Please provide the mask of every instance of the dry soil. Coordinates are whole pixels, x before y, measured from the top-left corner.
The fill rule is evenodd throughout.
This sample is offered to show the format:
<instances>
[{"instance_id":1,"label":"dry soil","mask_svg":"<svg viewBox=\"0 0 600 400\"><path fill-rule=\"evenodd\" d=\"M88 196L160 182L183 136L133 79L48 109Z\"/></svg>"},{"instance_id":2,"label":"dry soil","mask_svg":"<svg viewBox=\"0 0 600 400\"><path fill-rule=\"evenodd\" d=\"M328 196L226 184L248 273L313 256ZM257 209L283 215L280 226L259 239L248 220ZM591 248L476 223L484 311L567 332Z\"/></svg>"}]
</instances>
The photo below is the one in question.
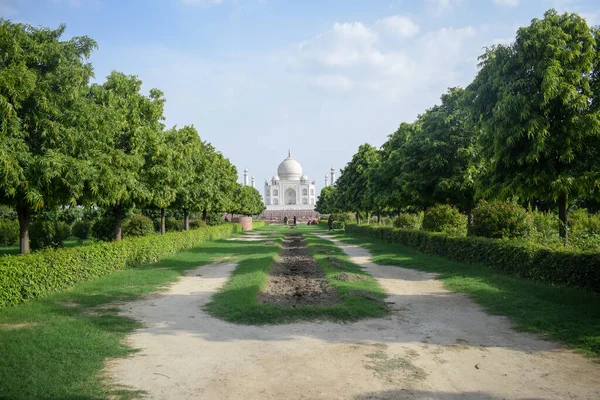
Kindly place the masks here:
<instances>
[{"instance_id":1,"label":"dry soil","mask_svg":"<svg viewBox=\"0 0 600 400\"><path fill-rule=\"evenodd\" d=\"M124 314L138 319L148 327L129 335L128 344L142 350L134 356L109 362L106 370L113 383L147 391L149 398L158 399L430 399L445 400L468 399L600 399L600 364L531 335L514 331L507 318L488 315L465 296L446 291L432 274L397 267L376 265L369 261L369 254L364 248L338 243L353 260L378 279L388 292L393 312L388 318L367 320L345 324L317 322L270 326L245 326L235 325L210 317L201 308L235 268L235 264L216 264L198 268L159 296L126 305Z\"/></svg>"}]
</instances>

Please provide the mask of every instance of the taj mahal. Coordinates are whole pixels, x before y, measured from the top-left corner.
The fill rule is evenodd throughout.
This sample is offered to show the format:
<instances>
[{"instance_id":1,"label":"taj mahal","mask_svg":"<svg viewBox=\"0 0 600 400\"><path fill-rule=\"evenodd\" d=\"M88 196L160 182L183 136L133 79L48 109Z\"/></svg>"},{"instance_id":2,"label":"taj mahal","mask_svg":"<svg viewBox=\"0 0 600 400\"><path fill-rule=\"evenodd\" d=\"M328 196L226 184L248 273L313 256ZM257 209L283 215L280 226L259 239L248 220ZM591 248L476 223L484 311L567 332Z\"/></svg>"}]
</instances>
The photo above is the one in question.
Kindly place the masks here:
<instances>
[{"instance_id":1,"label":"taj mahal","mask_svg":"<svg viewBox=\"0 0 600 400\"><path fill-rule=\"evenodd\" d=\"M316 203L316 186L314 180L310 181L308 177L304 175L302 167L298 161L292 157L288 150L288 157L283 160L278 166L276 174L269 181L265 179L264 188L263 200L266 207L266 212L281 211L302 211L309 212L314 211ZM329 184L333 184L335 179L335 170L332 166L330 176L332 181L328 182L329 175L325 175L325 187ZM244 185L248 185L248 170L244 169ZM255 178L252 176L252 186L255 187Z\"/></svg>"}]
</instances>

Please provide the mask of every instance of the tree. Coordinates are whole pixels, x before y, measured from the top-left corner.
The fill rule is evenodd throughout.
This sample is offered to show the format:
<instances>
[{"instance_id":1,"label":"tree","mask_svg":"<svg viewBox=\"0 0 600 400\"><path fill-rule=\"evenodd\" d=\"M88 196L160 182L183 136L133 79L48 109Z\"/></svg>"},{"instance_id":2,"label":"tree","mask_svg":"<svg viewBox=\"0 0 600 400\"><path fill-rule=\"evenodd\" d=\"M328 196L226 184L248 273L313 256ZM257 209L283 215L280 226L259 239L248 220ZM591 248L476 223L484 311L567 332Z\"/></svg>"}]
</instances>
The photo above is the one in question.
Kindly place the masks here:
<instances>
[{"instance_id":1,"label":"tree","mask_svg":"<svg viewBox=\"0 0 600 400\"><path fill-rule=\"evenodd\" d=\"M336 182L336 186L339 194L339 205L342 210L355 212L358 224L360 222L360 213L364 211L368 212L374 209L373 199L369 195L368 187L369 183L369 168L378 158L377 150L372 146L368 144L364 144L359 147L358 152L354 155L352 159L341 172L340 177Z\"/></svg>"},{"instance_id":2,"label":"tree","mask_svg":"<svg viewBox=\"0 0 600 400\"><path fill-rule=\"evenodd\" d=\"M233 199L232 206L229 213L250 216L260 214L266 209L262 200L260 193L254 188L250 186L243 186L236 182Z\"/></svg>"},{"instance_id":3,"label":"tree","mask_svg":"<svg viewBox=\"0 0 600 400\"><path fill-rule=\"evenodd\" d=\"M376 190L376 197L378 202L384 207L396 210L413 204L412 199L409 194L404 191L403 187L402 169L406 155L406 148L411 139L419 132L421 126L417 123L401 123L398 129L392 134L388 136L388 140L383 144L380 150L380 158L381 160L379 169L373 172L374 191Z\"/></svg>"},{"instance_id":4,"label":"tree","mask_svg":"<svg viewBox=\"0 0 600 400\"><path fill-rule=\"evenodd\" d=\"M333 213L337 211L336 206L337 198L336 200L337 191L335 186L326 186L321 190L320 194L317 199L315 210L321 214L329 214Z\"/></svg>"},{"instance_id":5,"label":"tree","mask_svg":"<svg viewBox=\"0 0 600 400\"><path fill-rule=\"evenodd\" d=\"M90 139L79 126L84 116L81 111L86 109L81 102L89 81L93 74L91 65L86 62L97 43L87 37L75 37L65 41L60 40L67 28L61 24L57 29L41 28L0 19L0 202L16 208L20 227L20 250L22 254L29 252L29 224L32 211L40 210L47 205L75 204L83 194L90 169L87 154L90 148L85 143Z\"/></svg>"},{"instance_id":6,"label":"tree","mask_svg":"<svg viewBox=\"0 0 600 400\"><path fill-rule=\"evenodd\" d=\"M146 184L151 194L151 205L160 210L160 234L166 233L165 224L165 208L169 207L176 199L177 190L183 183L184 165L175 149L176 139L176 128L169 130L152 137L153 141L148 144L148 150L144 168L145 172Z\"/></svg>"},{"instance_id":7,"label":"tree","mask_svg":"<svg viewBox=\"0 0 600 400\"><path fill-rule=\"evenodd\" d=\"M121 240L121 228L123 216L126 210L135 206L150 204L152 200L152 194L148 185L149 180L144 171L146 160L151 159L152 152L156 151L160 140L157 136L165 129L162 124L164 101L162 92L156 89L151 89L148 97L140 93L142 82L135 76L129 76L113 70L103 85L92 85L90 95L96 105L97 152L93 160L95 176L91 184L91 195L96 203L110 212L114 219L114 240Z\"/></svg>"},{"instance_id":8,"label":"tree","mask_svg":"<svg viewBox=\"0 0 600 400\"><path fill-rule=\"evenodd\" d=\"M567 13L560 15L554 10L548 10L542 20L534 19L530 26L519 29L514 43L506 46L500 45L489 49L480 58L482 67L470 88L474 93L474 105L483 126L482 145L484 157L489 160L489 169L486 178L488 193L506 197L517 196L525 200L537 198L556 201L561 222L560 234L567 243L567 213L569 201L585 193L598 191L599 184L597 168L599 153L600 118L593 89L597 82L598 54L597 31L591 30L584 19L577 15Z\"/></svg>"},{"instance_id":9,"label":"tree","mask_svg":"<svg viewBox=\"0 0 600 400\"><path fill-rule=\"evenodd\" d=\"M412 200L422 207L428 207L437 203L452 204L465 210L469 217L469 224L472 220L472 211L475 200L475 183L481 169L478 158L479 151L476 145L477 134L469 108L465 105L466 95L462 88L451 88L441 98L441 105L432 107L419 117L421 130L416 134L412 135L406 146L402 168L402 182L404 190L411 194Z\"/></svg>"}]
</instances>

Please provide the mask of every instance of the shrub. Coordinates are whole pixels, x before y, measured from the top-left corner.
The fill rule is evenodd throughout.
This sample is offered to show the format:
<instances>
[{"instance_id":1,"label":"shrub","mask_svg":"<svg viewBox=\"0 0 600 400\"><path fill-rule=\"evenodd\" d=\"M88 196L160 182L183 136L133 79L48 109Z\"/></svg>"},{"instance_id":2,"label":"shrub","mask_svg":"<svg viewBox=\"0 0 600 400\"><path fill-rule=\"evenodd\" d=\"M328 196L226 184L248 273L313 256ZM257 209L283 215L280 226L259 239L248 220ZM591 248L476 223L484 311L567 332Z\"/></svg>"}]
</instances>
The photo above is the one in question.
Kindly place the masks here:
<instances>
[{"instance_id":1,"label":"shrub","mask_svg":"<svg viewBox=\"0 0 600 400\"><path fill-rule=\"evenodd\" d=\"M75 221L71 228L72 232L72 235L80 239L84 240L89 238L91 234L92 221L82 220L78 220L80 221Z\"/></svg>"},{"instance_id":2,"label":"shrub","mask_svg":"<svg viewBox=\"0 0 600 400\"><path fill-rule=\"evenodd\" d=\"M219 225L224 223L224 219L222 214L221 213L213 212L208 212L206 215L206 225L210 226L214 226Z\"/></svg>"},{"instance_id":3,"label":"shrub","mask_svg":"<svg viewBox=\"0 0 600 400\"><path fill-rule=\"evenodd\" d=\"M333 225L333 229L344 230L345 228L345 223L340 221L335 221L334 219Z\"/></svg>"},{"instance_id":4,"label":"shrub","mask_svg":"<svg viewBox=\"0 0 600 400\"><path fill-rule=\"evenodd\" d=\"M63 249L47 250L19 256L8 256L0 257L0 309L11 305L15 305L49 292L67 288L78 282L88 281L120 269L134 267L147 263L154 262L183 250L193 248L206 241L222 238L241 230L240 224L226 224L215 227L208 227L196 230L135 238L127 238L118 242L100 242L85 246ZM254 223L255 228L265 223Z\"/></svg>"},{"instance_id":5,"label":"shrub","mask_svg":"<svg viewBox=\"0 0 600 400\"><path fill-rule=\"evenodd\" d=\"M469 235L491 238L522 238L529 237L533 229L533 217L523 207L513 202L487 201L481 200L473 211L473 222L469 229Z\"/></svg>"},{"instance_id":6,"label":"shrub","mask_svg":"<svg viewBox=\"0 0 600 400\"><path fill-rule=\"evenodd\" d=\"M176 218L167 218L165 221L165 228L167 232L175 232L175 231L179 232L184 230L184 221L175 219Z\"/></svg>"},{"instance_id":7,"label":"shrub","mask_svg":"<svg viewBox=\"0 0 600 400\"><path fill-rule=\"evenodd\" d=\"M4 205L0 205L0 220L8 220L12 221L17 220L17 212L12 208L8 206Z\"/></svg>"},{"instance_id":8,"label":"shrub","mask_svg":"<svg viewBox=\"0 0 600 400\"><path fill-rule=\"evenodd\" d=\"M350 213L334 213L332 214L334 221L345 223L351 223L355 220L352 214Z\"/></svg>"},{"instance_id":9,"label":"shrub","mask_svg":"<svg viewBox=\"0 0 600 400\"><path fill-rule=\"evenodd\" d=\"M467 218L463 215L455 208L449 205L438 205L428 209L425 213L423 218L422 227L423 230L433 232L441 232L453 236L465 236L467 228Z\"/></svg>"},{"instance_id":10,"label":"shrub","mask_svg":"<svg viewBox=\"0 0 600 400\"><path fill-rule=\"evenodd\" d=\"M99 240L106 241L112 241L114 237L114 219L109 216L105 216L93 222L91 229L91 233L94 238Z\"/></svg>"},{"instance_id":11,"label":"shrub","mask_svg":"<svg viewBox=\"0 0 600 400\"><path fill-rule=\"evenodd\" d=\"M151 219L145 216L141 215L133 215L123 223L122 230L123 237L139 237L146 236L150 235L154 233L154 226Z\"/></svg>"},{"instance_id":12,"label":"shrub","mask_svg":"<svg viewBox=\"0 0 600 400\"><path fill-rule=\"evenodd\" d=\"M4 220L0 219L0 246L9 246L15 244L19 239L20 230L18 221L14 220Z\"/></svg>"},{"instance_id":13,"label":"shrub","mask_svg":"<svg viewBox=\"0 0 600 400\"><path fill-rule=\"evenodd\" d=\"M531 236L531 240L538 244L547 245L562 245L559 235L559 224L560 222L556 214L549 212L532 211L533 227Z\"/></svg>"},{"instance_id":14,"label":"shrub","mask_svg":"<svg viewBox=\"0 0 600 400\"><path fill-rule=\"evenodd\" d=\"M401 213L394 219L393 226L397 228L419 230L422 224L421 216L419 214Z\"/></svg>"},{"instance_id":15,"label":"shrub","mask_svg":"<svg viewBox=\"0 0 600 400\"><path fill-rule=\"evenodd\" d=\"M190 220L189 225L190 229L197 229L208 225L208 224L200 219L196 219L191 221ZM183 227L183 224L182 225Z\"/></svg>"},{"instance_id":16,"label":"shrub","mask_svg":"<svg viewBox=\"0 0 600 400\"><path fill-rule=\"evenodd\" d=\"M30 226L29 234L31 249L36 250L47 248L57 248L62 247L63 243L61 243L71 235L70 226L64 221L36 220Z\"/></svg>"},{"instance_id":17,"label":"shrub","mask_svg":"<svg viewBox=\"0 0 600 400\"><path fill-rule=\"evenodd\" d=\"M553 284L573 286L600 292L600 252L585 252L566 248L552 249L528 241L513 239L500 240L480 237L453 237L440 233L431 233L422 231L404 230L385 227L348 224L345 231L378 238L387 242L399 244L426 253L430 253L458 261L477 264L488 267L506 274Z\"/></svg>"}]
</instances>

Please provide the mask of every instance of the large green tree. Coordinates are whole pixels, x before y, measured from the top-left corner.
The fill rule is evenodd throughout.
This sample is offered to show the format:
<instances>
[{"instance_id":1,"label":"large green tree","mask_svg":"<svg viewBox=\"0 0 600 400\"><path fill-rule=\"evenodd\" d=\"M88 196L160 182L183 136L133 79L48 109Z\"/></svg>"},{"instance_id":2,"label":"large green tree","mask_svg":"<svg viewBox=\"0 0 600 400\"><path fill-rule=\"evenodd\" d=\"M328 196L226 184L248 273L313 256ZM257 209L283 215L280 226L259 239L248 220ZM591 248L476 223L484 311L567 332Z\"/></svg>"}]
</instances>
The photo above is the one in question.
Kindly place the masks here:
<instances>
[{"instance_id":1,"label":"large green tree","mask_svg":"<svg viewBox=\"0 0 600 400\"><path fill-rule=\"evenodd\" d=\"M262 200L260 193L254 188L250 186L244 186L236 183L233 193L233 197L229 213L249 216L261 214L266 208Z\"/></svg>"},{"instance_id":2,"label":"large green tree","mask_svg":"<svg viewBox=\"0 0 600 400\"><path fill-rule=\"evenodd\" d=\"M93 75L91 64L86 61L97 44L89 37L75 37L68 40L61 40L66 28L62 24L56 29L41 28L0 19L0 202L16 208L20 227L20 252L26 254L29 250L29 222L32 211L38 211L48 205L56 206L75 203L83 194L90 170L88 153L92 147L88 145L89 137L80 127L85 118L82 102L89 80Z\"/></svg>"},{"instance_id":3,"label":"large green tree","mask_svg":"<svg viewBox=\"0 0 600 400\"><path fill-rule=\"evenodd\" d=\"M315 209L318 213L323 214L330 214L338 211L336 207L337 201L336 197L337 193L336 186L330 186L323 187L317 199Z\"/></svg>"},{"instance_id":4,"label":"large green tree","mask_svg":"<svg viewBox=\"0 0 600 400\"><path fill-rule=\"evenodd\" d=\"M433 107L419 117L420 130L409 139L403 152L402 177L402 184L405 192L410 194L415 205L425 207L440 203L456 205L464 210L470 218L475 198L475 184L480 171L479 151L476 144L477 132L469 108L466 103L466 94L462 88L451 88L441 98L441 104Z\"/></svg>"},{"instance_id":5,"label":"large green tree","mask_svg":"<svg viewBox=\"0 0 600 400\"><path fill-rule=\"evenodd\" d=\"M342 170L339 178L336 182L336 186L338 191L339 207L345 211L351 211L356 214L357 222L360 222L360 212L366 212L367 214L375 208L374 200L368 189L369 185L370 170L370 166L377 162L379 156L377 150L372 146L368 144L364 144L359 147L358 151L353 157L351 161Z\"/></svg>"},{"instance_id":6,"label":"large green tree","mask_svg":"<svg viewBox=\"0 0 600 400\"><path fill-rule=\"evenodd\" d=\"M506 46L500 45L488 50L481 57L481 69L470 88L474 93L474 104L483 126L482 145L484 157L490 161L487 179L488 193L505 197L517 196L525 200L536 198L555 201L558 207L561 223L560 234L567 241L567 212L569 202L582 194L597 191L599 186L597 168L599 153L598 141L600 121L593 89L598 72L598 51L597 32L589 28L585 20L576 14L560 14L550 9L542 19L534 19L530 26L519 29L514 43Z\"/></svg>"},{"instance_id":7,"label":"large green tree","mask_svg":"<svg viewBox=\"0 0 600 400\"><path fill-rule=\"evenodd\" d=\"M151 154L158 150L159 136L164 128L162 123L164 102L163 93L156 89L151 89L148 97L140 93L142 82L136 77L113 71L107 78L106 83L91 85L90 94L96 106L94 115L96 123L97 136L96 145L97 151L93 159L95 175L91 183L91 195L96 203L109 212L114 220L114 240L121 240L121 230L122 220L126 210L136 206L143 206L152 203L152 193L148 184L149 179L144 168L147 160L152 158Z\"/></svg>"}]
</instances>

